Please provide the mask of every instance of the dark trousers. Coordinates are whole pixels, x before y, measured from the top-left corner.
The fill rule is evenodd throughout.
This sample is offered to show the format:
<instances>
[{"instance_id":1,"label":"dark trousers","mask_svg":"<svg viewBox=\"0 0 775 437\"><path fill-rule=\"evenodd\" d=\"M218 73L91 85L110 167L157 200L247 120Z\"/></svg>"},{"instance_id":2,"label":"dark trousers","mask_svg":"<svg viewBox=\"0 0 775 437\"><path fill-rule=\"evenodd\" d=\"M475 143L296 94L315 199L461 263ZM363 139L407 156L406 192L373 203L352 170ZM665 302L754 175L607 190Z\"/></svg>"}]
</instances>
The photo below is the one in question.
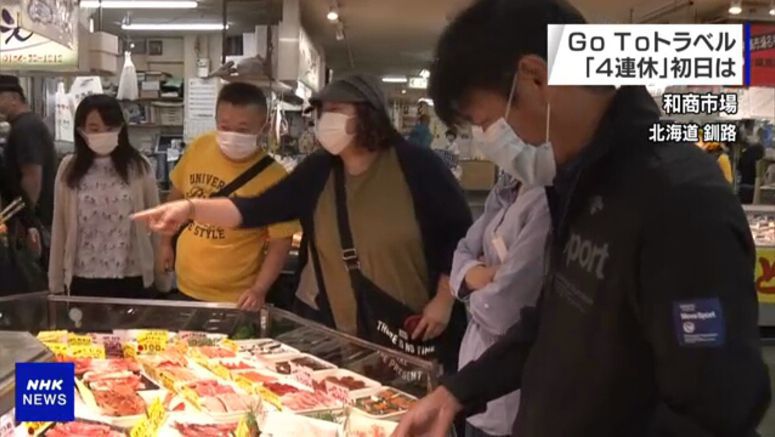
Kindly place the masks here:
<instances>
[{"instance_id":1,"label":"dark trousers","mask_svg":"<svg viewBox=\"0 0 775 437\"><path fill-rule=\"evenodd\" d=\"M465 429L465 437L502 437L500 436L495 436L488 434L481 430L471 425L470 423L466 422ZM504 437L509 437L507 436L501 436Z\"/></svg>"},{"instance_id":2,"label":"dark trousers","mask_svg":"<svg viewBox=\"0 0 775 437\"><path fill-rule=\"evenodd\" d=\"M83 296L109 298L147 298L151 297L152 293L145 289L142 277L135 277L102 279L74 277L69 287L70 295L75 296Z\"/></svg>"}]
</instances>

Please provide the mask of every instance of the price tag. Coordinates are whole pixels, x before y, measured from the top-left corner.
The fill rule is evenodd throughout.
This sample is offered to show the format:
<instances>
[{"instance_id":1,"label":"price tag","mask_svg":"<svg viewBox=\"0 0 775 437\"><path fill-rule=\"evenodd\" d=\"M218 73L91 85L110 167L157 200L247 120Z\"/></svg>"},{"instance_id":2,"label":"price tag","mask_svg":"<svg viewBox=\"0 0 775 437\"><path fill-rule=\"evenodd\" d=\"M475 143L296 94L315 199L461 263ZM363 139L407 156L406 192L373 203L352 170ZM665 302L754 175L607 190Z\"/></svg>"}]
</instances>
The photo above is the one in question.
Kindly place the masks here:
<instances>
[{"instance_id":1,"label":"price tag","mask_svg":"<svg viewBox=\"0 0 775 437\"><path fill-rule=\"evenodd\" d=\"M67 358L69 353L69 345L62 343L48 343L44 342L44 344L52 353L57 361L61 361Z\"/></svg>"},{"instance_id":2,"label":"price tag","mask_svg":"<svg viewBox=\"0 0 775 437\"><path fill-rule=\"evenodd\" d=\"M273 392L260 385L256 385L256 391L258 395L260 395L263 400L277 408L280 412L283 410L282 402L279 396Z\"/></svg>"},{"instance_id":3,"label":"price tag","mask_svg":"<svg viewBox=\"0 0 775 437\"><path fill-rule=\"evenodd\" d=\"M137 358L138 354L138 347L135 343L131 342L127 342L123 347L123 356L126 358Z\"/></svg>"},{"instance_id":4,"label":"price tag","mask_svg":"<svg viewBox=\"0 0 775 437\"><path fill-rule=\"evenodd\" d=\"M52 422L22 422L22 427L27 430L27 435L32 437L38 435L52 424Z\"/></svg>"},{"instance_id":5,"label":"price tag","mask_svg":"<svg viewBox=\"0 0 775 437\"><path fill-rule=\"evenodd\" d=\"M147 417L138 421L131 429L129 433L130 437L153 437L154 435L151 429L151 425Z\"/></svg>"},{"instance_id":6,"label":"price tag","mask_svg":"<svg viewBox=\"0 0 775 437\"><path fill-rule=\"evenodd\" d=\"M231 377L231 373L228 368L219 363L215 362L209 362L209 368L214 374L220 378L229 380Z\"/></svg>"},{"instance_id":7,"label":"price tag","mask_svg":"<svg viewBox=\"0 0 775 437\"><path fill-rule=\"evenodd\" d=\"M312 376L314 372L310 368L291 363L291 375L294 380L305 387L313 391L314 391L314 381Z\"/></svg>"},{"instance_id":8,"label":"price tag","mask_svg":"<svg viewBox=\"0 0 775 437\"><path fill-rule=\"evenodd\" d=\"M243 376L239 375L234 375L234 381L237 385L237 386L243 390L248 394L252 394L256 393L257 386L254 382Z\"/></svg>"},{"instance_id":9,"label":"price tag","mask_svg":"<svg viewBox=\"0 0 775 437\"><path fill-rule=\"evenodd\" d=\"M149 330L143 331L138 335L138 352L142 354L153 354L162 352L166 350L169 338L169 334L168 331L160 330Z\"/></svg>"},{"instance_id":10,"label":"price tag","mask_svg":"<svg viewBox=\"0 0 775 437\"><path fill-rule=\"evenodd\" d=\"M67 340L67 336L68 332L65 330L58 330L54 331L40 331L37 336L38 340L44 343L65 343Z\"/></svg>"},{"instance_id":11,"label":"price tag","mask_svg":"<svg viewBox=\"0 0 775 437\"><path fill-rule=\"evenodd\" d=\"M327 394L333 398L347 405L350 401L350 392L348 388L336 383L326 380L325 382L325 386Z\"/></svg>"},{"instance_id":12,"label":"price tag","mask_svg":"<svg viewBox=\"0 0 775 437\"><path fill-rule=\"evenodd\" d=\"M11 409L8 413L1 417L0 418L0 437L13 437L15 433L14 426L14 409Z\"/></svg>"},{"instance_id":13,"label":"price tag","mask_svg":"<svg viewBox=\"0 0 775 437\"><path fill-rule=\"evenodd\" d=\"M105 359L106 357L105 349L104 345L76 345L69 347L69 355L74 358L84 358L101 359Z\"/></svg>"},{"instance_id":14,"label":"price tag","mask_svg":"<svg viewBox=\"0 0 775 437\"><path fill-rule=\"evenodd\" d=\"M235 342L232 340L228 339L224 339L220 342L220 346L224 348L232 351L236 353L237 352L239 351L239 345Z\"/></svg>"},{"instance_id":15,"label":"price tag","mask_svg":"<svg viewBox=\"0 0 775 437\"><path fill-rule=\"evenodd\" d=\"M159 381L162 385L164 387L171 391L175 392L175 382L169 372L165 371L160 371L158 377Z\"/></svg>"},{"instance_id":16,"label":"price tag","mask_svg":"<svg viewBox=\"0 0 775 437\"><path fill-rule=\"evenodd\" d=\"M235 437L250 437L251 435L250 428L248 424L248 416L246 415L241 418L235 431Z\"/></svg>"},{"instance_id":17,"label":"price tag","mask_svg":"<svg viewBox=\"0 0 775 437\"><path fill-rule=\"evenodd\" d=\"M154 432L159 429L166 419L167 413L165 408L160 397L156 397L150 404L147 409L147 416L150 424L154 430Z\"/></svg>"},{"instance_id":18,"label":"price tag","mask_svg":"<svg viewBox=\"0 0 775 437\"><path fill-rule=\"evenodd\" d=\"M104 345L107 357L112 357L119 358L123 357L122 341L120 336L113 334L105 334L94 333L90 334L93 344L100 344Z\"/></svg>"},{"instance_id":19,"label":"price tag","mask_svg":"<svg viewBox=\"0 0 775 437\"><path fill-rule=\"evenodd\" d=\"M200 410L202 409L199 395L192 389L188 387L181 389L181 396L192 405L196 408Z\"/></svg>"},{"instance_id":20,"label":"price tag","mask_svg":"<svg viewBox=\"0 0 775 437\"><path fill-rule=\"evenodd\" d=\"M72 333L67 333L67 339L68 345L75 346L84 346L91 345L93 342L91 336L87 335L83 335Z\"/></svg>"}]
</instances>

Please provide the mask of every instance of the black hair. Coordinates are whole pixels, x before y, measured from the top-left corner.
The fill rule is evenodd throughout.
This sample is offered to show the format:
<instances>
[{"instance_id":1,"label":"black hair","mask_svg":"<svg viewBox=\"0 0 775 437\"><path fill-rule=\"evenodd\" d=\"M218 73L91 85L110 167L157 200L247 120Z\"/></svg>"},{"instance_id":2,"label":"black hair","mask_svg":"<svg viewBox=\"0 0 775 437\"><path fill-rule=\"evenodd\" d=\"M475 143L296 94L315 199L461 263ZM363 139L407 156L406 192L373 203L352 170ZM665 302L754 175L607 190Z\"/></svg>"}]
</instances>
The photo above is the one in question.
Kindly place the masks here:
<instances>
[{"instance_id":1,"label":"black hair","mask_svg":"<svg viewBox=\"0 0 775 437\"><path fill-rule=\"evenodd\" d=\"M547 58L547 24L580 24L586 22L581 14L564 0L479 0L457 17L446 29L439 40L431 70L429 93L434 102L437 115L448 125L455 126L463 122L460 112L460 100L472 89L481 89L495 92L505 96L509 95L516 71L518 59L525 55L532 54Z\"/></svg>"},{"instance_id":2,"label":"black hair","mask_svg":"<svg viewBox=\"0 0 775 437\"><path fill-rule=\"evenodd\" d=\"M224 86L220 91L217 100L217 106L224 102L237 106L247 106L254 105L265 111L268 111L267 98L261 89L249 83L237 82L233 82Z\"/></svg>"},{"instance_id":3,"label":"black hair","mask_svg":"<svg viewBox=\"0 0 775 437\"><path fill-rule=\"evenodd\" d=\"M130 170L136 170L139 174L150 170L150 165L134 147L129 142L127 127L122 109L118 101L113 97L103 94L89 95L81 101L75 113L74 122L75 155L67 170L66 181L69 187L75 189L94 162L95 154L88 146L79 129L85 128L87 116L97 110L104 124L112 128L120 128L117 146L110 155L112 161L117 173L125 183L129 183Z\"/></svg>"},{"instance_id":4,"label":"black hair","mask_svg":"<svg viewBox=\"0 0 775 437\"><path fill-rule=\"evenodd\" d=\"M382 150L387 149L402 141L403 138L393 125L387 113L384 109L379 110L367 103L355 103L357 123L355 139L355 144L371 151Z\"/></svg>"},{"instance_id":5,"label":"black hair","mask_svg":"<svg viewBox=\"0 0 775 437\"><path fill-rule=\"evenodd\" d=\"M455 138L457 137L457 133L456 129L452 128L451 128L447 130L446 129L445 136L451 136Z\"/></svg>"}]
</instances>

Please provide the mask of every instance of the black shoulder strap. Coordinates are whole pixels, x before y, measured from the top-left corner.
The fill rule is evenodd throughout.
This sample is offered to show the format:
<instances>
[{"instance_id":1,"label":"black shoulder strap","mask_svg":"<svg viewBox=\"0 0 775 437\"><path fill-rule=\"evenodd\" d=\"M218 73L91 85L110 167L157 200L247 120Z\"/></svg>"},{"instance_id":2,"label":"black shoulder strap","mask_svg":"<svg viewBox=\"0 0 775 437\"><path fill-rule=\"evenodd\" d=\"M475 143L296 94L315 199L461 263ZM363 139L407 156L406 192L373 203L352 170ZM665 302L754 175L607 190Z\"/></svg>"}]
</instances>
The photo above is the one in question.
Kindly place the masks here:
<instances>
[{"instance_id":1,"label":"black shoulder strap","mask_svg":"<svg viewBox=\"0 0 775 437\"><path fill-rule=\"evenodd\" d=\"M243 186L259 174L274 162L274 161L268 154L255 164L246 170L229 183L219 190L210 195L211 198L220 197L227 197Z\"/></svg>"},{"instance_id":2,"label":"black shoulder strap","mask_svg":"<svg viewBox=\"0 0 775 437\"><path fill-rule=\"evenodd\" d=\"M335 197L337 219L342 250L342 257L348 271L351 275L360 269L360 265L357 251L354 245L349 219L345 186L343 164L338 158L334 163L334 175Z\"/></svg>"}]
</instances>

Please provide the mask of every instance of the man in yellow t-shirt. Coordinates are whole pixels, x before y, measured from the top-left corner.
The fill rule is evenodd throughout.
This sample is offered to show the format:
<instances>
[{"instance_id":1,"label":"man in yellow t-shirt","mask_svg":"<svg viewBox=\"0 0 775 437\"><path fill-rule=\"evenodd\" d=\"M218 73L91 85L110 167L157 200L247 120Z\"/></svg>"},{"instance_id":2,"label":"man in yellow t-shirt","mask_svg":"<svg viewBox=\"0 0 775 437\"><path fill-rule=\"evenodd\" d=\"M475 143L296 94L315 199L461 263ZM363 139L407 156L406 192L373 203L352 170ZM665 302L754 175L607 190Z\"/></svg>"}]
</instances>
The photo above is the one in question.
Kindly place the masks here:
<instances>
[{"instance_id":1,"label":"man in yellow t-shirt","mask_svg":"<svg viewBox=\"0 0 775 437\"><path fill-rule=\"evenodd\" d=\"M271 286L279 275L287 259L293 234L301 230L297 222L283 223L259 229L227 229L192 222L184 229L177 242L177 250L173 251L171 238L162 240L160 261L166 269L171 269L174 261L178 287L183 294L196 300L215 302L236 302L242 309L253 310L261 307ZM232 83L223 87L218 97L216 110L217 132L205 134L189 145L171 175L173 187L168 200L208 197L228 184L266 156L258 146L258 140L267 120L267 104L263 92L252 84ZM274 162L232 194L243 197L259 195L288 175L283 167Z\"/></svg>"}]
</instances>

